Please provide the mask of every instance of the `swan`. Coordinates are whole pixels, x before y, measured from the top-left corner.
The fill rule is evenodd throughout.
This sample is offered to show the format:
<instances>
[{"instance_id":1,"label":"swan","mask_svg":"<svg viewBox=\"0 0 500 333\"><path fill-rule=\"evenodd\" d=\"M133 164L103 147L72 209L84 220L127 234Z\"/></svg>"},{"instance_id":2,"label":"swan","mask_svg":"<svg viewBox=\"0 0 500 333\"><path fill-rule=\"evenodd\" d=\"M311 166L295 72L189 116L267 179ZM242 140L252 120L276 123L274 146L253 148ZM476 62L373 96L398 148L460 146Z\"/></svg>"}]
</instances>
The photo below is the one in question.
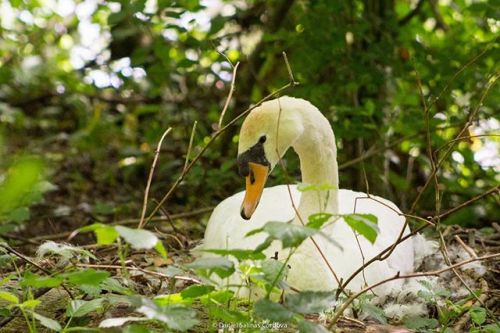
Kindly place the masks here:
<instances>
[{"instance_id":1,"label":"swan","mask_svg":"<svg viewBox=\"0 0 500 333\"><path fill-rule=\"evenodd\" d=\"M333 131L328 121L316 107L304 99L283 96L263 103L251 111L243 122L239 137L237 162L240 174L245 177L246 191L237 193L221 202L214 210L206 226L202 249L254 249L266 239L267 234L261 233L248 237L244 237L250 231L262 227L269 221L291 222L300 225L312 214L320 212L335 214L363 213L377 215L379 232L377 239L373 244L353 231L341 217L321 230L342 247L336 245L322 237L315 235L305 240L288 261L289 270L286 280L287 284L299 290L329 291L338 287L340 278L345 280L364 263L395 242L405 224L405 219L396 205L389 200L371 195L372 199L367 198L367 194L338 188L337 150ZM413 271L414 253L411 238L398 246L386 260L374 262L348 284L346 288L355 291L398 273L404 274ZM300 192L297 185L282 185L264 188L268 175L290 147L299 155L303 183L318 186L318 190ZM286 254L278 241L264 252L268 258L278 255L278 259L285 260ZM403 280L396 280L380 286L375 291L386 294L402 286ZM241 277L237 274L232 274L230 284L241 284ZM407 226L404 235L411 231ZM318 251L318 246L323 254Z\"/></svg>"}]
</instances>

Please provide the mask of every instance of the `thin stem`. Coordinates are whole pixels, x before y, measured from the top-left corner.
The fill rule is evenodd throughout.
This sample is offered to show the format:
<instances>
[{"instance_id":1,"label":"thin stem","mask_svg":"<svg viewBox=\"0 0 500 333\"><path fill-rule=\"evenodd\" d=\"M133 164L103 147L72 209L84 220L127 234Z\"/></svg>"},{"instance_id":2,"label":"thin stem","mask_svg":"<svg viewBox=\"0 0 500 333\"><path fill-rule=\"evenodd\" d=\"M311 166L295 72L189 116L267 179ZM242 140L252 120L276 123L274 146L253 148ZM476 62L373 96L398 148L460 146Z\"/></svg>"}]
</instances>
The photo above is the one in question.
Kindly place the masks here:
<instances>
[{"instance_id":1,"label":"thin stem","mask_svg":"<svg viewBox=\"0 0 500 333\"><path fill-rule=\"evenodd\" d=\"M146 212L148 200L149 192L157 161L158 161L159 156L162 143L167 134L171 131L172 127L169 127L163 134L158 143L157 147L153 161L150 171L145 191L142 210L141 217L138 228L142 228L144 225L144 220Z\"/></svg>"},{"instance_id":2,"label":"thin stem","mask_svg":"<svg viewBox=\"0 0 500 333\"><path fill-rule=\"evenodd\" d=\"M194 121L191 133L187 151L186 154L185 161L184 165L183 170L185 170L188 164L191 152L194 139L194 135L196 130L197 125L197 121Z\"/></svg>"},{"instance_id":3,"label":"thin stem","mask_svg":"<svg viewBox=\"0 0 500 333\"><path fill-rule=\"evenodd\" d=\"M232 78L229 92L227 97L222 111L219 120L218 124L218 128L221 128L224 116L227 110L233 94L235 85L235 82L237 70L240 63L238 61L235 66L233 68Z\"/></svg>"}]
</instances>

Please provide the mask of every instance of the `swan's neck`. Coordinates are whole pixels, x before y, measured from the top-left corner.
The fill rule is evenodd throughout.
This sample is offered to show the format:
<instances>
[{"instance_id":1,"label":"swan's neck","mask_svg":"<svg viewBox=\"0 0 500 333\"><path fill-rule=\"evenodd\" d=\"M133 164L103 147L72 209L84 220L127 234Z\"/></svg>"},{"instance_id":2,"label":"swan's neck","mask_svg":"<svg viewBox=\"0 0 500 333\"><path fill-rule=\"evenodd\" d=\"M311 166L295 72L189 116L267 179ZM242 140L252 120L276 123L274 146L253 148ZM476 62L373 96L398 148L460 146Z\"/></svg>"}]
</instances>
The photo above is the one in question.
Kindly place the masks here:
<instances>
[{"instance_id":1,"label":"swan's neck","mask_svg":"<svg viewBox=\"0 0 500 333\"><path fill-rule=\"evenodd\" d=\"M304 129L304 133L293 146L299 156L303 183L313 185L318 189L303 191L298 209L304 223L306 223L309 215L321 212L336 214L338 213L338 176L337 155L334 135L330 125L326 118L318 112L317 117L311 117L309 113ZM326 189L320 190L320 188L328 188L329 185L330 190Z\"/></svg>"}]
</instances>

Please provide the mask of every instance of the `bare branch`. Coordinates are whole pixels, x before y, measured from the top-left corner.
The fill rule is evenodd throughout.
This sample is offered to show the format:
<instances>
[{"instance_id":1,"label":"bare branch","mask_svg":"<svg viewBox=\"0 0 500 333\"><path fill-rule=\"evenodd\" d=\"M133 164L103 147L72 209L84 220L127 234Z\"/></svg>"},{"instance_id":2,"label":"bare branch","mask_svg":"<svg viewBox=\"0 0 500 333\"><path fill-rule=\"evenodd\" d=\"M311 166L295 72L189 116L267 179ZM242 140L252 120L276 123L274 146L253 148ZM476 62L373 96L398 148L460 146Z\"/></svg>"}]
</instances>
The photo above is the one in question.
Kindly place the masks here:
<instances>
[{"instance_id":1,"label":"bare branch","mask_svg":"<svg viewBox=\"0 0 500 333\"><path fill-rule=\"evenodd\" d=\"M192 146L194 138L195 130L196 132L197 121L194 121L190 137L188 148L186 154L185 161L184 165L183 170L185 170L188 164L190 155L191 155Z\"/></svg>"},{"instance_id":2,"label":"bare branch","mask_svg":"<svg viewBox=\"0 0 500 333\"><path fill-rule=\"evenodd\" d=\"M142 228L144 225L144 220L146 212L149 193L149 190L151 185L155 167L158 160L162 143L167 134L171 131L172 127L169 127L163 134L158 143L157 147L153 161L150 171L147 184L145 191L141 217L138 228Z\"/></svg>"},{"instance_id":3,"label":"bare branch","mask_svg":"<svg viewBox=\"0 0 500 333\"><path fill-rule=\"evenodd\" d=\"M218 125L218 129L220 129L221 128L224 116L227 110L233 94L235 85L235 81L238 67L240 63L238 61L235 66L233 68L232 78L229 92L227 97L222 111L219 120Z\"/></svg>"}]
</instances>

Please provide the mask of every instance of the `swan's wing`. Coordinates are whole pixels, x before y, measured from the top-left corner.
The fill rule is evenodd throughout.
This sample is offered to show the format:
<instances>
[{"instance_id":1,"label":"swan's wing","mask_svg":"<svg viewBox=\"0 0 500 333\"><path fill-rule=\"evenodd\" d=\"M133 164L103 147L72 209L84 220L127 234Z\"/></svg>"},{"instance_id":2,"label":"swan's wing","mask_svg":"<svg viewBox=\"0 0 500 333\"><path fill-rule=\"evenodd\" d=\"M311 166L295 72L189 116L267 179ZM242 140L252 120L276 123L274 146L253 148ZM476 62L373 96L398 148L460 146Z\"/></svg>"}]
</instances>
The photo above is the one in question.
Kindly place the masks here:
<instances>
[{"instance_id":1,"label":"swan's wing","mask_svg":"<svg viewBox=\"0 0 500 333\"><path fill-rule=\"evenodd\" d=\"M339 190L339 212L342 214L358 213L375 215L378 219L379 233L376 242L372 245L363 237L358 237L362 246L363 252L367 260L371 259L380 252L394 243L400 234L405 222L405 217L398 214L402 213L394 203L386 199L376 196L371 195L371 198L367 198L367 194L348 190ZM414 255L413 240L410 239L400 244L399 244L389 258L382 263L379 262L381 271L379 274L385 273L385 278L399 271L402 274L413 270ZM402 235L407 235L410 231L407 226ZM353 209L356 203L356 210ZM342 220L341 223L346 223Z\"/></svg>"}]
</instances>

